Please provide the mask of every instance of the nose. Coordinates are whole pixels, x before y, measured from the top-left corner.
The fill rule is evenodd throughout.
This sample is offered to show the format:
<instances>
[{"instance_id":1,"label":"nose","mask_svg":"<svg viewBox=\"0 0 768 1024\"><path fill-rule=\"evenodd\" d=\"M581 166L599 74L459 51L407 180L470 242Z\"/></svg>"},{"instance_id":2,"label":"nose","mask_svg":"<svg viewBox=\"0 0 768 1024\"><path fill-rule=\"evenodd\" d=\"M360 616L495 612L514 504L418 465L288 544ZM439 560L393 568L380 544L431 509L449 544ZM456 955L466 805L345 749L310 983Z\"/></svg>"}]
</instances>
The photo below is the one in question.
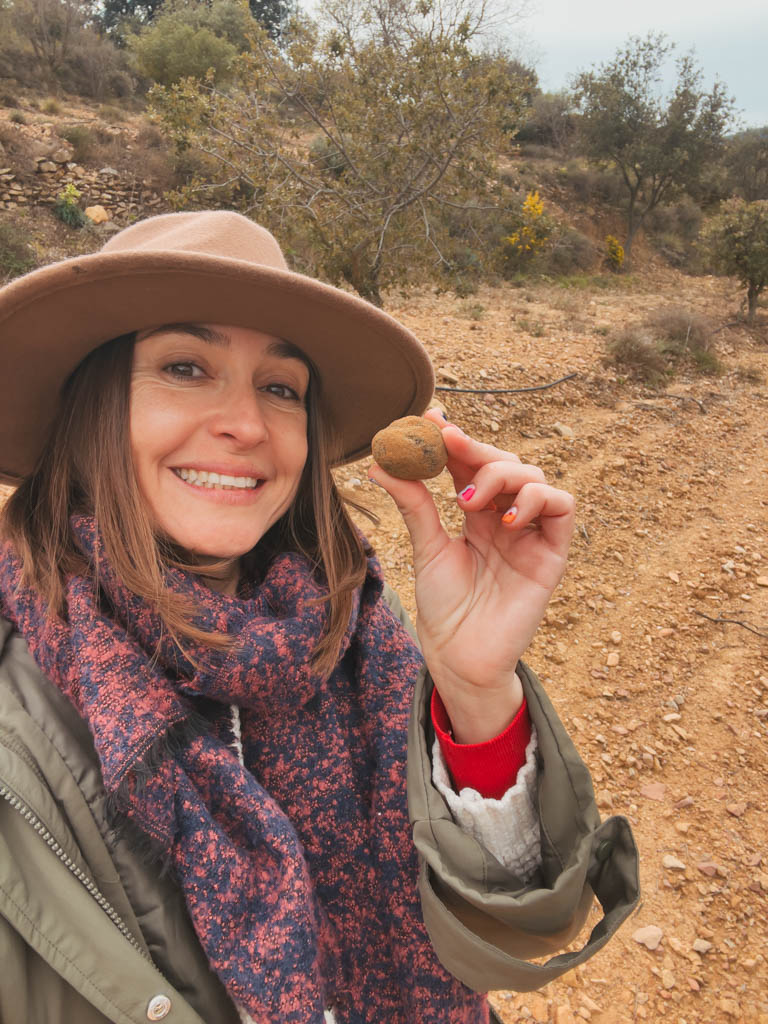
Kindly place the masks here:
<instances>
[{"instance_id":1,"label":"nose","mask_svg":"<svg viewBox=\"0 0 768 1024\"><path fill-rule=\"evenodd\" d=\"M222 394L210 422L211 431L216 435L228 440L237 447L250 448L268 439L269 431L262 405L260 393L249 384L226 389Z\"/></svg>"}]
</instances>

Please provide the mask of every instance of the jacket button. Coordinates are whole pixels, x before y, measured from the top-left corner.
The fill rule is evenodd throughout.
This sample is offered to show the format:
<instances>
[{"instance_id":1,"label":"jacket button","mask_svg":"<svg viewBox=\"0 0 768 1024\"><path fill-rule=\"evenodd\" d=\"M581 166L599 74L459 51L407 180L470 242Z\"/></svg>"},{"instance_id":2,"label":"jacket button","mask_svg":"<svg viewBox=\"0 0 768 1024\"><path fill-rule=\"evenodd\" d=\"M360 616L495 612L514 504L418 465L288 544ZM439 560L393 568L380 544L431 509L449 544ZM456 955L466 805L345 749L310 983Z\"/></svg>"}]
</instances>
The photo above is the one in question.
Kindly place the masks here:
<instances>
[{"instance_id":1,"label":"jacket button","mask_svg":"<svg viewBox=\"0 0 768 1024\"><path fill-rule=\"evenodd\" d=\"M151 1021L158 1021L163 1019L167 1016L171 1009L171 1000L162 993L153 997L149 1002L146 1013L147 1019Z\"/></svg>"},{"instance_id":2,"label":"jacket button","mask_svg":"<svg viewBox=\"0 0 768 1024\"><path fill-rule=\"evenodd\" d=\"M613 850L614 844L612 840L606 839L600 842L597 847L595 853L596 859L601 862L607 860L610 856Z\"/></svg>"}]
</instances>

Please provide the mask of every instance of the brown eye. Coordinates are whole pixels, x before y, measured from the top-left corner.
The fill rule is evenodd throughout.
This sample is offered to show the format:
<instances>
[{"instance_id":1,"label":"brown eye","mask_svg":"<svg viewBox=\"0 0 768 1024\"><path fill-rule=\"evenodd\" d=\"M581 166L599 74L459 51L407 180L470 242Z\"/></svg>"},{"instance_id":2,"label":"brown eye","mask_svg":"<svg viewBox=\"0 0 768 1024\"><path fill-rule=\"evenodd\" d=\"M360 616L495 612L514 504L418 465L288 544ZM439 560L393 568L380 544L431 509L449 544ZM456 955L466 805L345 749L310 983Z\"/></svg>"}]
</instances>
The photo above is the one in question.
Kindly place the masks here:
<instances>
[{"instance_id":1,"label":"brown eye","mask_svg":"<svg viewBox=\"0 0 768 1024\"><path fill-rule=\"evenodd\" d=\"M177 377L191 379L204 375L202 369L194 363L188 362L181 362L167 365L164 370L172 376Z\"/></svg>"}]
</instances>

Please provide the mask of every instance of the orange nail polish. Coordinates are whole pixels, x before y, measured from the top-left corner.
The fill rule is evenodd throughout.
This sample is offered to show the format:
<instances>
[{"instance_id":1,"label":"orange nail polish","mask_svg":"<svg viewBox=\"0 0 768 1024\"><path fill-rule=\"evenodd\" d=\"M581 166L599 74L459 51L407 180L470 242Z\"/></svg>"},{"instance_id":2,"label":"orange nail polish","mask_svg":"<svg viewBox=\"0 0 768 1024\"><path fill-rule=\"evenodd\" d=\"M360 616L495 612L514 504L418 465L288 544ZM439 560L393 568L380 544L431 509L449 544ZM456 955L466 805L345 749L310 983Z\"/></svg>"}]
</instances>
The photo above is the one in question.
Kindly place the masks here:
<instances>
[{"instance_id":1,"label":"orange nail polish","mask_svg":"<svg viewBox=\"0 0 768 1024\"><path fill-rule=\"evenodd\" d=\"M506 524L510 524L514 522L518 514L518 510L516 506L512 506L502 517L502 522Z\"/></svg>"}]
</instances>

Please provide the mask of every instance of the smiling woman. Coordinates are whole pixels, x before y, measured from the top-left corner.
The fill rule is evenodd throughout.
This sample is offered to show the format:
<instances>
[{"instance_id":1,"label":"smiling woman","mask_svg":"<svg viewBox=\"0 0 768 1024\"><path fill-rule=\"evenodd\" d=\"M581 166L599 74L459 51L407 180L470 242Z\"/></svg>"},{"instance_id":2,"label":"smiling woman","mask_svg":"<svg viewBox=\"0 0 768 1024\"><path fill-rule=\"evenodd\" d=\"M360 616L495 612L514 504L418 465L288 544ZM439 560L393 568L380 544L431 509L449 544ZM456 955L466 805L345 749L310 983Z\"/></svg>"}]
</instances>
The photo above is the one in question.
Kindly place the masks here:
<instances>
[{"instance_id":1,"label":"smiling woman","mask_svg":"<svg viewBox=\"0 0 768 1024\"><path fill-rule=\"evenodd\" d=\"M201 558L227 563L219 581L222 590L234 594L239 576L239 561L289 509L297 493L307 457L307 395L310 371L304 359L287 353L281 341L251 329L184 325L139 333L134 348L130 404L130 433L133 462L138 484L157 531L172 539L199 562Z\"/></svg>"},{"instance_id":2,"label":"smiling woman","mask_svg":"<svg viewBox=\"0 0 768 1024\"><path fill-rule=\"evenodd\" d=\"M488 1024L487 989L542 985L597 951L631 910L638 898L635 847L625 820L599 821L588 775L538 682L521 659L563 571L574 519L574 499L510 453L473 439L432 410L425 415L440 428L465 525L461 537L449 537L422 482L395 480L374 463L369 473L397 502L413 542L419 642L334 484L331 467L367 452L373 435L393 418L422 413L432 393L433 371L419 343L401 324L356 298L290 271L270 233L235 213L207 212L154 217L114 235L101 252L36 271L0 291L0 479L17 485L3 512L0 557L0 921L0 1018L42 1024L65 1017L85 1024L148 1020L257 1024ZM532 964L571 941L586 917L595 892L606 915L581 949ZM512 509L495 508L502 495L514 495Z\"/></svg>"}]
</instances>

